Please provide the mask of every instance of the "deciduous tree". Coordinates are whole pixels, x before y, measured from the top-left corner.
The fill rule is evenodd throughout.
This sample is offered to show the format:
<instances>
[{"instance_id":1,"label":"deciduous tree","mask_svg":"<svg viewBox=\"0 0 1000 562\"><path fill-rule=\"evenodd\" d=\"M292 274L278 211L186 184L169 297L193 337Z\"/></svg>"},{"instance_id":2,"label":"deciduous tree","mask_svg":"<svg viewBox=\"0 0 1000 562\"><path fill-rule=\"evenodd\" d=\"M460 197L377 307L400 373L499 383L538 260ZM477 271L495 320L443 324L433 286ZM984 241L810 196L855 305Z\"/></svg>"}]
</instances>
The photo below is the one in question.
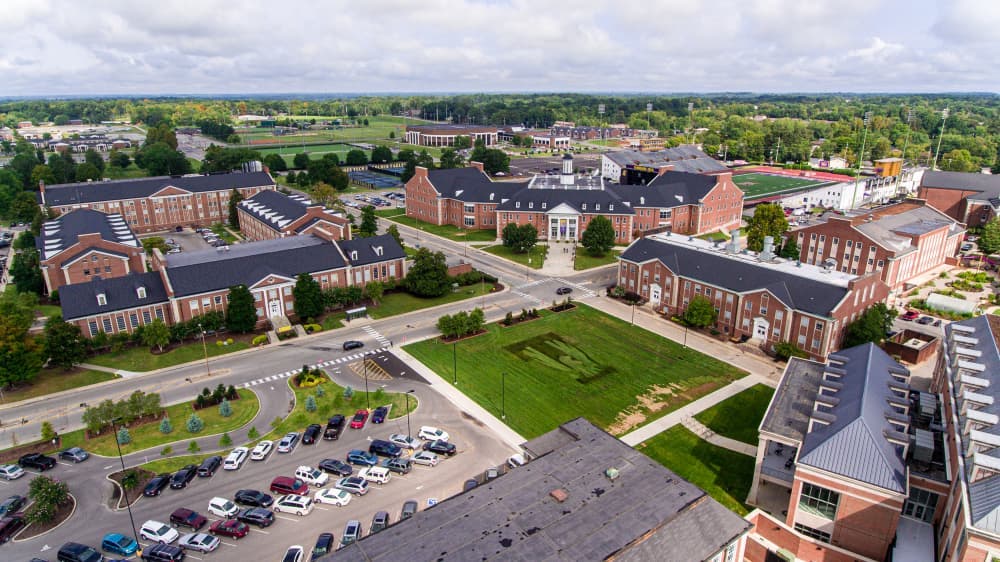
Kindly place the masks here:
<instances>
[{"instance_id":1,"label":"deciduous tree","mask_svg":"<svg viewBox=\"0 0 1000 562\"><path fill-rule=\"evenodd\" d=\"M699 295L694 297L689 303L683 315L683 319L688 325L701 328L709 327L715 324L718 314L712 303L708 298Z\"/></svg>"},{"instance_id":2,"label":"deciduous tree","mask_svg":"<svg viewBox=\"0 0 1000 562\"><path fill-rule=\"evenodd\" d=\"M390 148L383 145L379 145L374 148L372 152L371 161L373 163L387 163L392 161L392 153Z\"/></svg>"},{"instance_id":3,"label":"deciduous tree","mask_svg":"<svg viewBox=\"0 0 1000 562\"><path fill-rule=\"evenodd\" d=\"M759 205L755 208L754 215L746 221L747 247L751 250L759 252L763 249L763 244L765 236L772 236L777 242L788 229L788 222L781 205L768 203Z\"/></svg>"},{"instance_id":4,"label":"deciduous tree","mask_svg":"<svg viewBox=\"0 0 1000 562\"><path fill-rule=\"evenodd\" d=\"M894 309L890 309L883 303L877 303L867 309L853 322L847 326L845 334L844 347L851 347L869 342L877 344L881 343L891 329L893 321L898 313Z\"/></svg>"},{"instance_id":5,"label":"deciduous tree","mask_svg":"<svg viewBox=\"0 0 1000 562\"><path fill-rule=\"evenodd\" d=\"M432 252L426 248L421 248L414 257L414 261L406 277L405 284L409 292L421 297L437 297L445 294L448 290L450 283L448 276L445 254L438 252Z\"/></svg>"},{"instance_id":6,"label":"deciduous tree","mask_svg":"<svg viewBox=\"0 0 1000 562\"><path fill-rule=\"evenodd\" d=\"M163 321L157 318L152 323L145 325L142 334L142 338L143 344L151 347L156 346L161 353L164 346L168 344L170 340L170 329Z\"/></svg>"},{"instance_id":7,"label":"deciduous tree","mask_svg":"<svg viewBox=\"0 0 1000 562\"><path fill-rule=\"evenodd\" d=\"M983 231L977 243L980 250L988 255L991 255L1000 252L1000 218L994 217L983 227Z\"/></svg>"},{"instance_id":8,"label":"deciduous tree","mask_svg":"<svg viewBox=\"0 0 1000 562\"><path fill-rule=\"evenodd\" d=\"M77 325L66 322L58 315L48 319L44 328L45 343L44 347L46 356L52 364L67 370L79 363L83 362L86 355L86 349L80 329Z\"/></svg>"},{"instance_id":9,"label":"deciduous tree","mask_svg":"<svg viewBox=\"0 0 1000 562\"><path fill-rule=\"evenodd\" d=\"M583 233L581 239L581 243L591 255L598 256L605 254L614 246L615 240L615 233L614 228L610 220L603 216L599 215L589 221L587 228Z\"/></svg>"},{"instance_id":10,"label":"deciduous tree","mask_svg":"<svg viewBox=\"0 0 1000 562\"><path fill-rule=\"evenodd\" d=\"M370 237L375 235L377 231L377 221L374 206L368 205L362 209L361 217L361 223L359 229L359 235L363 237Z\"/></svg>"},{"instance_id":11,"label":"deciduous tree","mask_svg":"<svg viewBox=\"0 0 1000 562\"><path fill-rule=\"evenodd\" d=\"M235 188L232 189L228 203L228 222L230 227L237 230L240 228L238 211L239 203L244 200L244 195Z\"/></svg>"},{"instance_id":12,"label":"deciduous tree","mask_svg":"<svg viewBox=\"0 0 1000 562\"><path fill-rule=\"evenodd\" d=\"M324 310L324 306L322 290L318 282L308 273L305 272L298 275L295 286L293 287L294 309L297 316L301 319L314 318L320 315Z\"/></svg>"}]
</instances>

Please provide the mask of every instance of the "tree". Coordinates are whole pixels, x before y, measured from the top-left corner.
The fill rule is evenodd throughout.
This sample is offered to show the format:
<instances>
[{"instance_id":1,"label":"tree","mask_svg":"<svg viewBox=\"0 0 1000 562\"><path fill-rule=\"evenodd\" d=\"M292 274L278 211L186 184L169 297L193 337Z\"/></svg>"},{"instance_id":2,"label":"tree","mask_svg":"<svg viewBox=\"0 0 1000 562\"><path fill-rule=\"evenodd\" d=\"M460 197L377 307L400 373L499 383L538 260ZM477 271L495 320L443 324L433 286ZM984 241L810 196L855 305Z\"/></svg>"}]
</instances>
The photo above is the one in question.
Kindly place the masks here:
<instances>
[{"instance_id":1,"label":"tree","mask_svg":"<svg viewBox=\"0 0 1000 562\"><path fill-rule=\"evenodd\" d=\"M26 522L44 524L53 521L59 508L67 503L70 498L68 484L43 475L39 475L30 481L28 495L32 503L25 513Z\"/></svg>"},{"instance_id":2,"label":"tree","mask_svg":"<svg viewBox=\"0 0 1000 562\"><path fill-rule=\"evenodd\" d=\"M400 247L404 247L403 246L404 241L396 225L392 224L387 228L387 233L392 236L397 243L398 243Z\"/></svg>"},{"instance_id":3,"label":"tree","mask_svg":"<svg viewBox=\"0 0 1000 562\"><path fill-rule=\"evenodd\" d=\"M979 249L987 255L991 255L1000 252L1000 218L994 217L984 225L981 236L977 242Z\"/></svg>"},{"instance_id":4,"label":"tree","mask_svg":"<svg viewBox=\"0 0 1000 562\"><path fill-rule=\"evenodd\" d=\"M38 164L33 167L30 173L30 184L33 186L39 186L40 182L46 185L50 185L60 183L50 167L42 164Z\"/></svg>"},{"instance_id":5,"label":"tree","mask_svg":"<svg viewBox=\"0 0 1000 562\"><path fill-rule=\"evenodd\" d=\"M315 397L311 394L307 396L305 402L305 408L307 412L315 412L317 409L317 405Z\"/></svg>"},{"instance_id":6,"label":"tree","mask_svg":"<svg viewBox=\"0 0 1000 562\"><path fill-rule=\"evenodd\" d=\"M377 231L377 221L374 206L368 205L362 209L361 217L361 223L359 229L359 235L363 237L370 237L375 235Z\"/></svg>"},{"instance_id":7,"label":"tree","mask_svg":"<svg viewBox=\"0 0 1000 562\"><path fill-rule=\"evenodd\" d=\"M98 152L93 149L88 149L85 153L85 163L90 164L101 173L104 172L106 164L102 156Z\"/></svg>"},{"instance_id":8,"label":"tree","mask_svg":"<svg viewBox=\"0 0 1000 562\"><path fill-rule=\"evenodd\" d=\"M204 423L202 419L196 413L192 413L188 419L186 423L186 428L189 433L196 433L201 432L204 427Z\"/></svg>"},{"instance_id":9,"label":"tree","mask_svg":"<svg viewBox=\"0 0 1000 562\"><path fill-rule=\"evenodd\" d=\"M464 159L456 150L449 148L444 148L440 158L439 169L451 169L463 167L465 163Z\"/></svg>"},{"instance_id":10,"label":"tree","mask_svg":"<svg viewBox=\"0 0 1000 562\"><path fill-rule=\"evenodd\" d=\"M258 319L254 299L248 288L244 285L230 287L229 300L226 312L226 324L228 328L243 333L251 331L255 328Z\"/></svg>"},{"instance_id":11,"label":"tree","mask_svg":"<svg viewBox=\"0 0 1000 562\"><path fill-rule=\"evenodd\" d=\"M128 167L131 163L131 158L127 153L117 150L113 150L109 157L110 164L114 167L123 169Z\"/></svg>"},{"instance_id":12,"label":"tree","mask_svg":"<svg viewBox=\"0 0 1000 562\"><path fill-rule=\"evenodd\" d=\"M308 273L303 272L297 276L296 283L293 288L294 306L294 310L297 316L301 319L314 318L322 313L325 309L322 294L322 290L318 282Z\"/></svg>"},{"instance_id":13,"label":"tree","mask_svg":"<svg viewBox=\"0 0 1000 562\"><path fill-rule=\"evenodd\" d=\"M329 179L332 186L339 191L345 191L349 186L350 182L350 178L345 171L338 167L334 167L331 171Z\"/></svg>"},{"instance_id":14,"label":"tree","mask_svg":"<svg viewBox=\"0 0 1000 562\"><path fill-rule=\"evenodd\" d=\"M157 176L162 175L179 175L191 173L191 166L186 157L183 153L172 148L164 143L156 143L144 147L137 153L135 159L137 166L144 169L151 175Z\"/></svg>"},{"instance_id":15,"label":"tree","mask_svg":"<svg viewBox=\"0 0 1000 562\"><path fill-rule=\"evenodd\" d=\"M41 295L44 289L44 283L39 264L39 255L38 251L34 249L29 249L15 255L9 271L12 280L18 292L23 293L32 293L37 295Z\"/></svg>"},{"instance_id":16,"label":"tree","mask_svg":"<svg viewBox=\"0 0 1000 562\"><path fill-rule=\"evenodd\" d=\"M455 137L453 144L454 149L459 150L472 148L472 141L470 137L465 135L461 135Z\"/></svg>"},{"instance_id":17,"label":"tree","mask_svg":"<svg viewBox=\"0 0 1000 562\"><path fill-rule=\"evenodd\" d=\"M239 203L244 200L243 194L234 188L231 193L228 203L228 222L230 227L236 230L240 229L239 216L238 211Z\"/></svg>"},{"instance_id":18,"label":"tree","mask_svg":"<svg viewBox=\"0 0 1000 562\"><path fill-rule=\"evenodd\" d=\"M219 406L219 415L225 418L231 416L233 412L230 402L224 398Z\"/></svg>"},{"instance_id":19,"label":"tree","mask_svg":"<svg viewBox=\"0 0 1000 562\"><path fill-rule=\"evenodd\" d=\"M970 154L969 150L963 149L955 149L942 155L938 162L939 168L946 171L965 172L972 172L977 171L980 167Z\"/></svg>"},{"instance_id":20,"label":"tree","mask_svg":"<svg viewBox=\"0 0 1000 562\"><path fill-rule=\"evenodd\" d=\"M159 431L163 434L170 434L173 430L172 424L169 417L164 417L161 421L159 427Z\"/></svg>"},{"instance_id":21,"label":"tree","mask_svg":"<svg viewBox=\"0 0 1000 562\"><path fill-rule=\"evenodd\" d=\"M537 230L532 224L518 225L515 223L508 223L502 231L503 245L509 248L516 253L526 253L537 244Z\"/></svg>"},{"instance_id":22,"label":"tree","mask_svg":"<svg viewBox=\"0 0 1000 562\"><path fill-rule=\"evenodd\" d=\"M581 239L581 243L592 256L599 256L605 254L612 248L615 242L615 233L614 228L610 220L604 216L598 215L590 220L586 229L583 233Z\"/></svg>"},{"instance_id":23,"label":"tree","mask_svg":"<svg viewBox=\"0 0 1000 562\"><path fill-rule=\"evenodd\" d=\"M270 171L276 172L287 171L288 168L287 163L282 155L276 154L269 154L264 157L263 163L267 166Z\"/></svg>"},{"instance_id":24,"label":"tree","mask_svg":"<svg viewBox=\"0 0 1000 562\"><path fill-rule=\"evenodd\" d=\"M420 248L414 257L414 261L405 279L405 284L409 292L421 297L436 297L444 295L449 290L450 282L448 275L445 255L440 252L432 252L426 248Z\"/></svg>"},{"instance_id":25,"label":"tree","mask_svg":"<svg viewBox=\"0 0 1000 562\"><path fill-rule=\"evenodd\" d=\"M368 162L368 158L364 151L359 149L351 149L346 156L346 165L351 166L357 166L366 165Z\"/></svg>"},{"instance_id":26,"label":"tree","mask_svg":"<svg viewBox=\"0 0 1000 562\"><path fill-rule=\"evenodd\" d=\"M488 149L477 141L477 146L470 155L469 160L482 163L487 174L494 175L499 172L509 173L509 164L510 158L504 151L497 149Z\"/></svg>"},{"instance_id":27,"label":"tree","mask_svg":"<svg viewBox=\"0 0 1000 562\"><path fill-rule=\"evenodd\" d=\"M684 322L691 326L702 328L714 325L717 319L718 313L709 299L700 295L694 297L689 303L687 308L683 314L683 318Z\"/></svg>"},{"instance_id":28,"label":"tree","mask_svg":"<svg viewBox=\"0 0 1000 562\"><path fill-rule=\"evenodd\" d=\"M299 169L307 169L310 162L310 158L308 154L303 152L296 154L293 158L293 164L294 168Z\"/></svg>"},{"instance_id":29,"label":"tree","mask_svg":"<svg viewBox=\"0 0 1000 562\"><path fill-rule=\"evenodd\" d=\"M364 288L365 295L375 304L377 305L379 300L381 299L384 293L384 285L378 281L370 281Z\"/></svg>"},{"instance_id":30,"label":"tree","mask_svg":"<svg viewBox=\"0 0 1000 562\"><path fill-rule=\"evenodd\" d=\"M163 347L169 343L170 339L170 330L163 320L158 318L153 320L150 324L145 325L142 331L142 343L150 347L156 346L161 353L163 351Z\"/></svg>"},{"instance_id":31,"label":"tree","mask_svg":"<svg viewBox=\"0 0 1000 562\"><path fill-rule=\"evenodd\" d=\"M372 151L371 162L378 164L387 163L392 161L392 153L390 148L383 145L378 145Z\"/></svg>"},{"instance_id":32,"label":"tree","mask_svg":"<svg viewBox=\"0 0 1000 562\"><path fill-rule=\"evenodd\" d=\"M781 205L768 203L759 205L755 208L754 215L747 220L747 247L751 250L759 252L763 249L764 237L770 236L777 240L788 230L788 222Z\"/></svg>"},{"instance_id":33,"label":"tree","mask_svg":"<svg viewBox=\"0 0 1000 562\"><path fill-rule=\"evenodd\" d=\"M103 176L102 172L92 165L88 163L83 163L77 167L75 174L75 181L79 182L94 181L100 181Z\"/></svg>"},{"instance_id":34,"label":"tree","mask_svg":"<svg viewBox=\"0 0 1000 562\"><path fill-rule=\"evenodd\" d=\"M894 309L890 309L883 303L877 303L867 309L853 322L847 326L844 341L844 347L851 347L870 342L877 344L881 343L891 329L893 321L898 313Z\"/></svg>"},{"instance_id":35,"label":"tree","mask_svg":"<svg viewBox=\"0 0 1000 562\"><path fill-rule=\"evenodd\" d=\"M178 144L175 132L172 129L166 122L161 122L155 126L148 129L145 141L145 146L150 146L157 143L164 144L173 150L177 149Z\"/></svg>"},{"instance_id":36,"label":"tree","mask_svg":"<svg viewBox=\"0 0 1000 562\"><path fill-rule=\"evenodd\" d=\"M789 237L781 248L780 257L792 260L797 260L800 256L800 250L794 237Z\"/></svg>"},{"instance_id":37,"label":"tree","mask_svg":"<svg viewBox=\"0 0 1000 562\"><path fill-rule=\"evenodd\" d=\"M28 222L33 220L35 216L40 215L38 204L33 193L34 192L20 191L14 195L9 207L8 215L12 220L16 220L20 222Z\"/></svg>"},{"instance_id":38,"label":"tree","mask_svg":"<svg viewBox=\"0 0 1000 562\"><path fill-rule=\"evenodd\" d=\"M224 432L219 441L219 446L222 448L226 448L232 445L232 439L228 432Z\"/></svg>"},{"instance_id":39,"label":"tree","mask_svg":"<svg viewBox=\"0 0 1000 562\"><path fill-rule=\"evenodd\" d=\"M42 441L52 441L56 439L57 435L50 421L44 421L41 426L41 437Z\"/></svg>"},{"instance_id":40,"label":"tree","mask_svg":"<svg viewBox=\"0 0 1000 562\"><path fill-rule=\"evenodd\" d=\"M127 427L123 426L117 431L116 437L118 444L123 445L131 443L131 438L130 433Z\"/></svg>"},{"instance_id":41,"label":"tree","mask_svg":"<svg viewBox=\"0 0 1000 562\"><path fill-rule=\"evenodd\" d=\"M86 355L86 349L80 329L77 325L66 322L58 315L48 319L44 329L45 341L45 355L52 364L68 370L77 364L83 362Z\"/></svg>"}]
</instances>

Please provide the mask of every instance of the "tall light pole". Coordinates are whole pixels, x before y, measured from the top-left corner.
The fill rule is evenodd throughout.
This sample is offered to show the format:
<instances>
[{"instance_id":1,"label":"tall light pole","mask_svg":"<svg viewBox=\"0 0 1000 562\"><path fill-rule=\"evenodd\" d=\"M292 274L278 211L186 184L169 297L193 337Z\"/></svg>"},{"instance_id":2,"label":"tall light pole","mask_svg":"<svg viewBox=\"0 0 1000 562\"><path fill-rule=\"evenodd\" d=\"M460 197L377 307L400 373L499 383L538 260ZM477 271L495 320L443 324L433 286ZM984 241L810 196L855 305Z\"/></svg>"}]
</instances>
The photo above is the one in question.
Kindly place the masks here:
<instances>
[{"instance_id":1,"label":"tall light pole","mask_svg":"<svg viewBox=\"0 0 1000 562\"><path fill-rule=\"evenodd\" d=\"M939 140L935 152L933 163L931 167L932 171L936 169L936 165L938 158L944 131L945 127L946 120L949 114L949 108L945 107L942 111L942 123L940 132L939 136Z\"/></svg>"},{"instance_id":2,"label":"tall light pole","mask_svg":"<svg viewBox=\"0 0 1000 562\"><path fill-rule=\"evenodd\" d=\"M457 376L457 341L453 343L453 381L456 386L458 385Z\"/></svg>"},{"instance_id":3,"label":"tall light pole","mask_svg":"<svg viewBox=\"0 0 1000 562\"><path fill-rule=\"evenodd\" d=\"M209 378L211 375L207 352L207 346L205 338L206 332L202 328L201 322L197 324L200 332L203 345L204 357L207 374Z\"/></svg>"},{"instance_id":4,"label":"tall light pole","mask_svg":"<svg viewBox=\"0 0 1000 562\"><path fill-rule=\"evenodd\" d=\"M138 541L139 537L136 528L133 514L131 510L131 503L128 497L127 489L123 484L121 487L126 504L133 533L133 538ZM124 479L126 469L120 445L117 434L117 430L115 426L116 422L120 422L122 418L116 418L111 421L114 436L122 469L122 479ZM138 554L141 558L142 552L140 543Z\"/></svg>"},{"instance_id":5,"label":"tall light pole","mask_svg":"<svg viewBox=\"0 0 1000 562\"><path fill-rule=\"evenodd\" d=\"M411 394L416 391L412 389L405 393L406 400L407 420L407 435L412 437L412 433L410 423L410 412L409 399Z\"/></svg>"},{"instance_id":6,"label":"tall light pole","mask_svg":"<svg viewBox=\"0 0 1000 562\"><path fill-rule=\"evenodd\" d=\"M367 373L367 363L368 351L363 354L363 359L364 375L366 394L366 405L368 410L371 411L370 404L370 398L368 382Z\"/></svg>"},{"instance_id":7,"label":"tall light pole","mask_svg":"<svg viewBox=\"0 0 1000 562\"><path fill-rule=\"evenodd\" d=\"M505 379L506 373L504 370L502 373L502 385L501 408L501 420L505 420L506 416L505 415Z\"/></svg>"},{"instance_id":8,"label":"tall light pole","mask_svg":"<svg viewBox=\"0 0 1000 562\"><path fill-rule=\"evenodd\" d=\"M857 160L858 160L854 186L852 194L852 203L851 208L853 209L855 206L858 188L858 184L865 148L867 134L871 116L871 112L864 112L863 124L864 122L864 128L863 141L861 147L861 151L858 155Z\"/></svg>"}]
</instances>

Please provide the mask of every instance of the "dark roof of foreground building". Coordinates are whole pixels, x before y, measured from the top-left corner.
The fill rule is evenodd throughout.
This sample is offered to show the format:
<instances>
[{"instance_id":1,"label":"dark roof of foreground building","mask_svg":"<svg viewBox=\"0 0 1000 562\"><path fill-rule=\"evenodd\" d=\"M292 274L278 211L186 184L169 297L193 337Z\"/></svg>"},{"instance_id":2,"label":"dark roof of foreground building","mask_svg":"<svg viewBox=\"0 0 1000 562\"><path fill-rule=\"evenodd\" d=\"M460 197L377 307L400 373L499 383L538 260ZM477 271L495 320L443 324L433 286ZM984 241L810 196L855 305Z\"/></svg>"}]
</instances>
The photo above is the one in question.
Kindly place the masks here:
<instances>
[{"instance_id":1,"label":"dark roof of foreground building","mask_svg":"<svg viewBox=\"0 0 1000 562\"><path fill-rule=\"evenodd\" d=\"M760 426L761 430L785 437L800 443L807 432L809 423L815 404L816 397L825 367L824 363L796 357L790 357L773 397Z\"/></svg>"},{"instance_id":2,"label":"dark roof of foreground building","mask_svg":"<svg viewBox=\"0 0 1000 562\"><path fill-rule=\"evenodd\" d=\"M829 357L820 386L823 392L816 395L816 403L821 407L813 411L811 429L804 437L798 458L799 463L902 494L907 493L907 476L905 460L902 455L903 444L910 442L906 432L910 419L892 409L894 404L904 408L909 406L908 370L874 344L868 343L839 351Z\"/></svg>"},{"instance_id":3,"label":"dark roof of foreground building","mask_svg":"<svg viewBox=\"0 0 1000 562\"><path fill-rule=\"evenodd\" d=\"M240 209L254 217L272 229L280 232L284 227L305 215L307 208L317 204L302 195L286 195L274 190L264 190L244 200L239 203Z\"/></svg>"},{"instance_id":4,"label":"dark roof of foreground building","mask_svg":"<svg viewBox=\"0 0 1000 562\"><path fill-rule=\"evenodd\" d=\"M266 172L233 172L220 174L190 175L177 177L167 176L121 180L60 184L45 186L45 204L52 206L57 206L148 197L168 187L172 187L191 192L204 192L275 185L274 179Z\"/></svg>"},{"instance_id":5,"label":"dark roof of foreground building","mask_svg":"<svg viewBox=\"0 0 1000 562\"><path fill-rule=\"evenodd\" d=\"M494 182L483 172L473 167L460 168L428 171L428 179L442 197L456 199L468 202L499 202L510 197L527 186L527 182Z\"/></svg>"},{"instance_id":6,"label":"dark roof of foreground building","mask_svg":"<svg viewBox=\"0 0 1000 562\"><path fill-rule=\"evenodd\" d=\"M526 465L451 498L327 556L328 561L453 560L457 561L518 560L556 561L603 560L675 562L707 560L749 529L749 523L664 467L580 417L525 445L526 450L542 453ZM616 468L618 476L612 481L604 471ZM560 501L552 493L565 495Z\"/></svg>"},{"instance_id":7,"label":"dark roof of foreground building","mask_svg":"<svg viewBox=\"0 0 1000 562\"><path fill-rule=\"evenodd\" d=\"M759 261L753 255L733 254L714 248L711 243L696 239L687 240L682 236L653 235L633 242L619 258L636 264L656 259L678 275L738 293L766 290L791 308L828 317L848 293L848 281L856 277L834 271L825 271L818 267L780 259L770 262Z\"/></svg>"},{"instance_id":8,"label":"dark roof of foreground building","mask_svg":"<svg viewBox=\"0 0 1000 562\"><path fill-rule=\"evenodd\" d=\"M725 165L711 157L693 145L681 145L679 146L652 152L641 152L628 150L609 152L603 155L622 167L633 165L644 166L655 168L671 165L674 171L680 172L703 173L723 172L728 169Z\"/></svg>"},{"instance_id":9,"label":"dark roof of foreground building","mask_svg":"<svg viewBox=\"0 0 1000 562\"><path fill-rule=\"evenodd\" d=\"M389 233L377 236L338 241L337 243L352 266L365 265L373 263L396 259L405 259L406 255L403 249Z\"/></svg>"},{"instance_id":10,"label":"dark roof of foreground building","mask_svg":"<svg viewBox=\"0 0 1000 562\"><path fill-rule=\"evenodd\" d=\"M90 282L66 285L59 289L61 307L64 320L76 319L105 312L118 311L136 307L168 302L166 291L159 272L147 272L145 273L134 273L126 276L106 279L96 278ZM104 293L106 300L106 305L99 305L97 296ZM138 288L145 288L146 298L139 298Z\"/></svg>"},{"instance_id":11,"label":"dark roof of foreground building","mask_svg":"<svg viewBox=\"0 0 1000 562\"><path fill-rule=\"evenodd\" d=\"M634 207L675 207L681 205L695 204L707 195L718 184L718 179L714 176L708 176L699 174L675 171L668 171L656 176L647 186L623 185L612 185L612 189L617 192L620 198L629 202Z\"/></svg>"},{"instance_id":12,"label":"dark roof of foreground building","mask_svg":"<svg viewBox=\"0 0 1000 562\"><path fill-rule=\"evenodd\" d=\"M55 219L45 222L36 241L36 246L39 250L43 260L50 259L78 242L79 236L87 234L97 234L106 241L136 248L141 247L132 230L122 216L118 214L111 215L89 209L77 209L61 215Z\"/></svg>"},{"instance_id":13,"label":"dark roof of foreground building","mask_svg":"<svg viewBox=\"0 0 1000 562\"><path fill-rule=\"evenodd\" d=\"M995 197L1000 195L1000 175L974 173L931 171L926 171L923 176L921 182L921 187L925 187L964 190L983 192Z\"/></svg>"}]
</instances>

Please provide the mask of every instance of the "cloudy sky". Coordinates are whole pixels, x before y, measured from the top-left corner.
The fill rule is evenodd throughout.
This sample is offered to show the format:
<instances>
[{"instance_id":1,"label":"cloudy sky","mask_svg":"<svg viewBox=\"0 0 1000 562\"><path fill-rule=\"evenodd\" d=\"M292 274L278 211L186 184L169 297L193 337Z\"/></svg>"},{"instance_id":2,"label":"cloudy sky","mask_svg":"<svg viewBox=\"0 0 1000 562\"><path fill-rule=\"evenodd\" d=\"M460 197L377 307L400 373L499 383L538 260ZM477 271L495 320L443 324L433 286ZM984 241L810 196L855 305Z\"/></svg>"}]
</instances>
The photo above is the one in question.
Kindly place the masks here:
<instances>
[{"instance_id":1,"label":"cloudy sky","mask_svg":"<svg viewBox=\"0 0 1000 562\"><path fill-rule=\"evenodd\" d=\"M1000 91L1000 2L993 0L338 0L303 2L296 0L2 0L0 12L0 95L325 92L594 91L645 92Z\"/></svg>"}]
</instances>

